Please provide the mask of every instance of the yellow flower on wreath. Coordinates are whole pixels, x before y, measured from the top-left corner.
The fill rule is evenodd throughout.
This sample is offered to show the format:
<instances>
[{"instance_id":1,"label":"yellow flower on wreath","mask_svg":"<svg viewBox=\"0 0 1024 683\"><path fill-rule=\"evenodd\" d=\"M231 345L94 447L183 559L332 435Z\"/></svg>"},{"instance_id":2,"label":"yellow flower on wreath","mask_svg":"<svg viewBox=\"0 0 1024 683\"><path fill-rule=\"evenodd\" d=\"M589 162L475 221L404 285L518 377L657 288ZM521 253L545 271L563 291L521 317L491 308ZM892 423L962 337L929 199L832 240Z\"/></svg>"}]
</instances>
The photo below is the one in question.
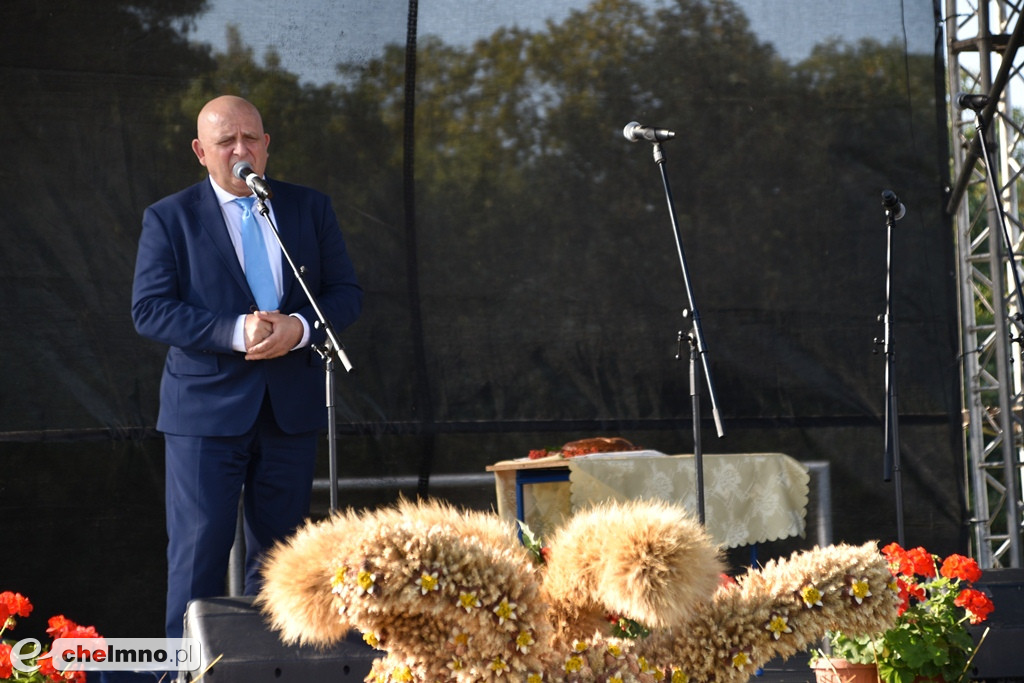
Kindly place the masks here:
<instances>
[{"instance_id":1,"label":"yellow flower on wreath","mask_svg":"<svg viewBox=\"0 0 1024 683\"><path fill-rule=\"evenodd\" d=\"M507 662L500 656L496 656L492 661L489 668L500 676L502 673L510 671L510 668Z\"/></svg>"},{"instance_id":2,"label":"yellow flower on wreath","mask_svg":"<svg viewBox=\"0 0 1024 683\"><path fill-rule=\"evenodd\" d=\"M862 604L865 598L872 596L869 583L865 578L852 580L848 590L849 595L852 597L857 604Z\"/></svg>"},{"instance_id":3,"label":"yellow flower on wreath","mask_svg":"<svg viewBox=\"0 0 1024 683\"><path fill-rule=\"evenodd\" d=\"M449 637L448 642L454 645L458 648L468 646L471 639L470 633L463 631L456 631Z\"/></svg>"},{"instance_id":4,"label":"yellow flower on wreath","mask_svg":"<svg viewBox=\"0 0 1024 683\"><path fill-rule=\"evenodd\" d=\"M800 594L805 606L810 608L823 606L822 600L823 594L819 589L812 585L807 585L801 589Z\"/></svg>"},{"instance_id":5,"label":"yellow flower on wreath","mask_svg":"<svg viewBox=\"0 0 1024 683\"><path fill-rule=\"evenodd\" d=\"M440 582L438 578L438 572L436 571L428 573L429 572L424 571L416 582L420 589L421 595L426 595L428 592L440 590Z\"/></svg>"},{"instance_id":6,"label":"yellow flower on wreath","mask_svg":"<svg viewBox=\"0 0 1024 683\"><path fill-rule=\"evenodd\" d=\"M357 576L357 594L362 595L365 593L370 594L374 594L376 575L366 570L361 570Z\"/></svg>"},{"instance_id":7,"label":"yellow flower on wreath","mask_svg":"<svg viewBox=\"0 0 1024 683\"><path fill-rule=\"evenodd\" d=\"M772 635L775 640L779 640L782 634L787 633L792 633L793 629L788 625L788 617L780 614L772 614L769 621L765 627Z\"/></svg>"},{"instance_id":8,"label":"yellow flower on wreath","mask_svg":"<svg viewBox=\"0 0 1024 683\"><path fill-rule=\"evenodd\" d=\"M750 664L751 660L749 654L746 652L741 650L734 653L731 660L731 663L734 668L741 670Z\"/></svg>"},{"instance_id":9,"label":"yellow flower on wreath","mask_svg":"<svg viewBox=\"0 0 1024 683\"><path fill-rule=\"evenodd\" d=\"M348 568L343 566L336 570L331 580L332 592L340 592L340 587L344 584Z\"/></svg>"},{"instance_id":10,"label":"yellow flower on wreath","mask_svg":"<svg viewBox=\"0 0 1024 683\"><path fill-rule=\"evenodd\" d=\"M517 604L508 600L508 598L502 598L501 602L493 609L494 614L498 616L499 620L499 625L503 625L506 620L515 620Z\"/></svg>"},{"instance_id":11,"label":"yellow flower on wreath","mask_svg":"<svg viewBox=\"0 0 1024 683\"><path fill-rule=\"evenodd\" d=\"M521 630L516 639L516 650L524 654L528 654L529 650L535 643L532 634L529 630Z\"/></svg>"},{"instance_id":12,"label":"yellow flower on wreath","mask_svg":"<svg viewBox=\"0 0 1024 683\"><path fill-rule=\"evenodd\" d=\"M637 662L641 673L646 674L655 674L659 673L658 669L650 664L644 656L639 656Z\"/></svg>"},{"instance_id":13,"label":"yellow flower on wreath","mask_svg":"<svg viewBox=\"0 0 1024 683\"><path fill-rule=\"evenodd\" d=\"M689 683L689 676L681 670L677 669L672 671L670 679L671 683Z\"/></svg>"},{"instance_id":14,"label":"yellow flower on wreath","mask_svg":"<svg viewBox=\"0 0 1024 683\"><path fill-rule=\"evenodd\" d=\"M471 612L473 608L478 608L481 606L481 602L475 593L461 592L459 598L459 606L467 611L467 613Z\"/></svg>"}]
</instances>

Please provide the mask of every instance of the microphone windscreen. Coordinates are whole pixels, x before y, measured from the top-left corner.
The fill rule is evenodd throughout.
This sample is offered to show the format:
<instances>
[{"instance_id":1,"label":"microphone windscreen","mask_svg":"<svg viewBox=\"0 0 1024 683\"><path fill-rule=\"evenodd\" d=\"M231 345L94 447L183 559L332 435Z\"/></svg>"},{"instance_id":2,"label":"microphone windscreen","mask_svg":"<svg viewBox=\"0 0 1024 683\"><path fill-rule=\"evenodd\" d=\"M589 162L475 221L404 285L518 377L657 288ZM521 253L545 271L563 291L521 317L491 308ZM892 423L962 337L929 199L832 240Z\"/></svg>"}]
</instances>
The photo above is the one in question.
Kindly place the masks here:
<instances>
[{"instance_id":1,"label":"microphone windscreen","mask_svg":"<svg viewBox=\"0 0 1024 683\"><path fill-rule=\"evenodd\" d=\"M232 171L234 176L243 180L254 173L250 163L245 161L238 161L233 167Z\"/></svg>"}]
</instances>

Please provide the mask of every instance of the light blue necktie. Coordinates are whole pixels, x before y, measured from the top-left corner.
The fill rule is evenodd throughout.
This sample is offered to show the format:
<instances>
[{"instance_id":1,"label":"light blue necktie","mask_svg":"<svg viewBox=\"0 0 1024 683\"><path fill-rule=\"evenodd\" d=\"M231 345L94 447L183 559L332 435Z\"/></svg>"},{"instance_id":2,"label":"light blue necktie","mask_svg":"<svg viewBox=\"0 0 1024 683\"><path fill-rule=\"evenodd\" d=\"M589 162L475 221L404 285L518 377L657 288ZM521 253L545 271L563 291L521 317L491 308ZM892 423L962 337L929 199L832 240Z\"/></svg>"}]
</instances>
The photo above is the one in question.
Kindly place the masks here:
<instances>
[{"instance_id":1,"label":"light blue necktie","mask_svg":"<svg viewBox=\"0 0 1024 683\"><path fill-rule=\"evenodd\" d=\"M244 269L246 278L255 297L258 308L265 311L277 310L279 305L278 296L262 232L252 211L254 196L232 200L242 208L241 231L244 259Z\"/></svg>"}]
</instances>

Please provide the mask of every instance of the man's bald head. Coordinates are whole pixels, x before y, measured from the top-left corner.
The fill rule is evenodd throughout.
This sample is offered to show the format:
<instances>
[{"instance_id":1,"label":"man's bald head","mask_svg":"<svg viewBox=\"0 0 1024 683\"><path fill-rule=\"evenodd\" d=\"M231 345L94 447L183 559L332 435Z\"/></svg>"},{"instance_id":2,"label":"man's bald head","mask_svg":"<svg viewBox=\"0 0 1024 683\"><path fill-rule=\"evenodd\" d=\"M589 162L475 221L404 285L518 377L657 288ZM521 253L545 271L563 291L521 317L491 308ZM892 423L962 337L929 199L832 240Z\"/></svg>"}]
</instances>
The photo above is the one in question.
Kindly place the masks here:
<instances>
[{"instance_id":1,"label":"man's bald head","mask_svg":"<svg viewBox=\"0 0 1024 683\"><path fill-rule=\"evenodd\" d=\"M197 118L197 138L193 140L192 147L201 165L206 167L214 181L222 188L238 196L247 196L252 193L244 181L232 175L233 166L240 161L249 162L257 174L264 175L268 155L269 135L264 132L261 115L255 106L243 98L231 95L224 95L211 100L204 105Z\"/></svg>"}]
</instances>

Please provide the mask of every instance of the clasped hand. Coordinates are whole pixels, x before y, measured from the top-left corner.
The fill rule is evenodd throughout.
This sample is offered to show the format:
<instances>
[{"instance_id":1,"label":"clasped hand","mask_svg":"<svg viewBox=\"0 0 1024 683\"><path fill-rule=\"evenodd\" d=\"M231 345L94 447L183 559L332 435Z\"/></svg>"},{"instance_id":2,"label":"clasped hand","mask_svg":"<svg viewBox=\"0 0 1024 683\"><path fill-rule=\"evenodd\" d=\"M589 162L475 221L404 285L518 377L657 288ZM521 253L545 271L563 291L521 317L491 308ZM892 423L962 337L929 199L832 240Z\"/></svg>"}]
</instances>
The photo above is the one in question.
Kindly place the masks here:
<instances>
[{"instance_id":1,"label":"clasped hand","mask_svg":"<svg viewBox=\"0 0 1024 683\"><path fill-rule=\"evenodd\" d=\"M246 353L245 360L267 360L285 355L299 343L304 331L302 323L292 316L283 314L278 311L257 311L246 316L244 326Z\"/></svg>"}]
</instances>

